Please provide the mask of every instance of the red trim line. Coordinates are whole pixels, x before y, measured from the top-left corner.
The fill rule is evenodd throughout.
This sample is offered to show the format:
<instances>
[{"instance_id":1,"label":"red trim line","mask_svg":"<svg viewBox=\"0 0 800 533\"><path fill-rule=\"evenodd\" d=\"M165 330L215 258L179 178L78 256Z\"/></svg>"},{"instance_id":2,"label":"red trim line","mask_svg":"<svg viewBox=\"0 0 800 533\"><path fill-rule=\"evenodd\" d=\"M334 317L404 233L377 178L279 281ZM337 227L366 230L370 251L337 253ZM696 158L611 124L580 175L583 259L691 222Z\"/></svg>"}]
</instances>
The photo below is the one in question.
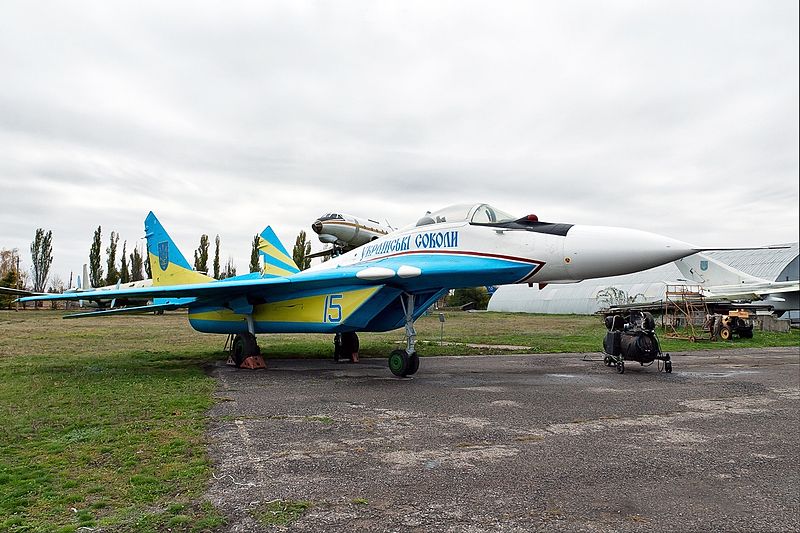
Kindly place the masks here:
<instances>
[{"instance_id":1,"label":"red trim line","mask_svg":"<svg viewBox=\"0 0 800 533\"><path fill-rule=\"evenodd\" d=\"M369 262L399 256L417 254L434 254L457 255L463 255L494 258L526 263L537 265L540 267L544 266L546 263L542 261L505 255L466 251L429 250L411 250L388 255L367 259L366 262Z\"/></svg>"}]
</instances>

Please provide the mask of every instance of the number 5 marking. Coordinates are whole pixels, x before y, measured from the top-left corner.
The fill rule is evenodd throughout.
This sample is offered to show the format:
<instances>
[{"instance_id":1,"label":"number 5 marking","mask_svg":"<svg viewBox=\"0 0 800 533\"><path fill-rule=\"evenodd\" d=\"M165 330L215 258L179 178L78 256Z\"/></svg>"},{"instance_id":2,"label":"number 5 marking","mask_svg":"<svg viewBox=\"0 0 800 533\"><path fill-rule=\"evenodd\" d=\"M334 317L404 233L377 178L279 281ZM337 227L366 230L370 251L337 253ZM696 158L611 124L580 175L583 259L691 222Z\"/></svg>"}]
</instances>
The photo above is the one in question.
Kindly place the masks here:
<instances>
[{"instance_id":1,"label":"number 5 marking","mask_svg":"<svg viewBox=\"0 0 800 533\"><path fill-rule=\"evenodd\" d=\"M341 304L334 302L343 299L343 294L332 294L325 297L325 307L324 311L323 322L339 323L342 319L342 309Z\"/></svg>"}]
</instances>

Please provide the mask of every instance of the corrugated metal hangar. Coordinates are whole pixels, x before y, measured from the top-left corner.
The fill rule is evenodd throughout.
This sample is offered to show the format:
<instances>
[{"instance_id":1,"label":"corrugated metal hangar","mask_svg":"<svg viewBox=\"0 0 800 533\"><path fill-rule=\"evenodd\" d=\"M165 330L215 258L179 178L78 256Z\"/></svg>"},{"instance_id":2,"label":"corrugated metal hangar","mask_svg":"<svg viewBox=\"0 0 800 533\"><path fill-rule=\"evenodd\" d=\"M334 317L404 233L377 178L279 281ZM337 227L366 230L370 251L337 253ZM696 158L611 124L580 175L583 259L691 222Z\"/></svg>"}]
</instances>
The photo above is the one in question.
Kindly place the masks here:
<instances>
[{"instance_id":1,"label":"corrugated metal hangar","mask_svg":"<svg viewBox=\"0 0 800 533\"><path fill-rule=\"evenodd\" d=\"M573 284L551 284L539 290L538 286L519 285L501 286L492 297L487 308L491 311L560 314L593 314L610 305L631 302L640 303L660 301L665 298L666 285L679 283L683 276L674 262L652 269L628 275L588 280ZM800 245L796 242L777 246L784 246L788 248L708 252L706 255L753 276L773 281L788 281L800 279L800 266L798 259ZM792 312L793 319L797 312Z\"/></svg>"}]
</instances>

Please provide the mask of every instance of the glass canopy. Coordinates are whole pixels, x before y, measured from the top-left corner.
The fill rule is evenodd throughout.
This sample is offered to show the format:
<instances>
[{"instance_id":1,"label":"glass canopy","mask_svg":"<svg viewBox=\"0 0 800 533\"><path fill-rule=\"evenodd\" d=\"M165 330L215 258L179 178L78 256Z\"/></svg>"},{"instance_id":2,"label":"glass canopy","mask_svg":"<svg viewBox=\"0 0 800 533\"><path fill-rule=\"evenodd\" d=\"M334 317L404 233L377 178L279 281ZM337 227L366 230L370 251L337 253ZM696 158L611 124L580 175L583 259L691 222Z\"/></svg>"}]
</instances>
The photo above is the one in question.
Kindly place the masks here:
<instances>
[{"instance_id":1,"label":"glass canopy","mask_svg":"<svg viewBox=\"0 0 800 533\"><path fill-rule=\"evenodd\" d=\"M515 221L518 218L493 207L488 204L460 204L447 207L438 211L426 213L415 225L418 226L447 222L468 222L472 224L489 224Z\"/></svg>"}]
</instances>

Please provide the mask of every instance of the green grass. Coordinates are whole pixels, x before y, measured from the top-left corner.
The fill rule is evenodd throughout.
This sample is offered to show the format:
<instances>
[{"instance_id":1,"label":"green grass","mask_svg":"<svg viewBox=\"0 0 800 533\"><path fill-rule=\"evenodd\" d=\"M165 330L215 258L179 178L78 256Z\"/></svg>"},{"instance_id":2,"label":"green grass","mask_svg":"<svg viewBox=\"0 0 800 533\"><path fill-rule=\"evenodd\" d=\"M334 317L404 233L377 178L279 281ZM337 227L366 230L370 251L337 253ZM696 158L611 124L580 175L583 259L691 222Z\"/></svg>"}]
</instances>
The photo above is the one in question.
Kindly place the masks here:
<instances>
[{"instance_id":1,"label":"green grass","mask_svg":"<svg viewBox=\"0 0 800 533\"><path fill-rule=\"evenodd\" d=\"M183 532L211 531L223 524L223 517L203 497L211 470L203 435L215 385L203 366L223 358L224 337L195 333L181 314L94 318L69 321L61 320L62 312L44 311L0 312L0 532L76 531L81 527L95 527L124 532L170 531ZM462 343L523 346L515 352L600 352L605 329L599 317L479 313L447 313L442 346L437 312L417 322L420 355L514 353L503 349L467 347ZM259 340L266 357L331 357L333 347L331 335L284 335L262 335ZM663 351L677 351L745 347L800 346L800 333L796 329L787 334L756 332L754 338L712 343L662 339ZM391 332L360 334L362 357L384 357L403 344L403 329ZM274 515L293 517L306 502L286 502L287 508L267 510ZM330 424L329 417L306 417L309 423Z\"/></svg>"},{"instance_id":2,"label":"green grass","mask_svg":"<svg viewBox=\"0 0 800 533\"><path fill-rule=\"evenodd\" d=\"M75 531L80 527L104 527L124 531L210 531L222 523L218 511L201 499L211 470L203 438L206 411L211 407L214 381L203 373L203 365L219 357L192 336L174 339L175 329L154 332L152 316L98 323L76 324L60 320L54 312L0 313L0 419L0 532Z\"/></svg>"}]
</instances>

